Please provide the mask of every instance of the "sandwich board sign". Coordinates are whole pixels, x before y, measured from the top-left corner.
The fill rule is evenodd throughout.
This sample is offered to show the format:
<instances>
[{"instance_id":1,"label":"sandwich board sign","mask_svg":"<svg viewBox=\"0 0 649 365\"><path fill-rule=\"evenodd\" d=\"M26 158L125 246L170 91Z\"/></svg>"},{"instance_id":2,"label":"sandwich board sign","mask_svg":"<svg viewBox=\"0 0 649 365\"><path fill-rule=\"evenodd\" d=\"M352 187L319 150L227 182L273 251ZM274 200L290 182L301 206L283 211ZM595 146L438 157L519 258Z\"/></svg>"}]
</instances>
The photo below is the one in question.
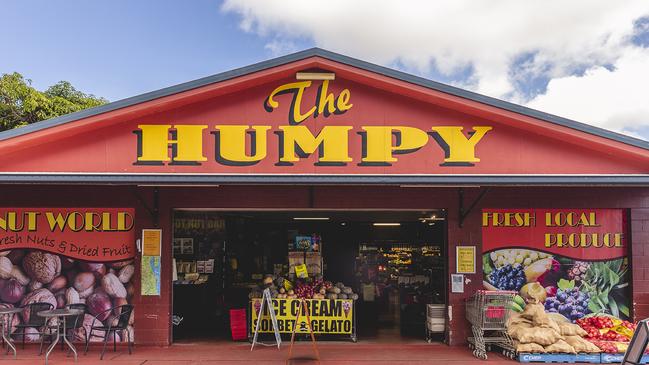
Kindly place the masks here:
<instances>
[{"instance_id":1,"label":"sandwich board sign","mask_svg":"<svg viewBox=\"0 0 649 365\"><path fill-rule=\"evenodd\" d=\"M271 296L270 289L266 288L263 292L261 304L259 311L255 328L251 348L251 352L254 348L255 344L259 343L260 344L266 346L268 345L261 342L257 342L258 334L265 308L268 308L268 312L270 316L272 324L277 347L279 350L282 342L278 327L277 320L275 314ZM267 346L274 346L273 343Z\"/></svg>"}]
</instances>

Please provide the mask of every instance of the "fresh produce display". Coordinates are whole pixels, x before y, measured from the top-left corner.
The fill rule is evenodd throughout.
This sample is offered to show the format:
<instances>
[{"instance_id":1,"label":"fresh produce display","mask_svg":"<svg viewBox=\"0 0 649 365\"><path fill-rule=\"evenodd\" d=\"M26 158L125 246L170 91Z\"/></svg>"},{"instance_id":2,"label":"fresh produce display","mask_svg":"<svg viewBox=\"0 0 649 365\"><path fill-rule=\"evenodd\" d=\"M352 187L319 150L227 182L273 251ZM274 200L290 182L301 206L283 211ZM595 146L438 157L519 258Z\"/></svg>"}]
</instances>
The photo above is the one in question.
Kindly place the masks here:
<instances>
[{"instance_id":1,"label":"fresh produce display","mask_svg":"<svg viewBox=\"0 0 649 365\"><path fill-rule=\"evenodd\" d=\"M585 313L589 312L588 308L589 296L587 293L582 292L581 293L577 287L571 287L573 288L559 289L555 296L547 298L544 305L546 311L559 313L573 321L583 317Z\"/></svg>"},{"instance_id":2,"label":"fresh produce display","mask_svg":"<svg viewBox=\"0 0 649 365\"><path fill-rule=\"evenodd\" d=\"M544 302L549 294L544 287L537 282L532 283L528 283L523 286L520 291L520 297L524 298L524 299L536 302ZM523 302L523 308L525 305Z\"/></svg>"},{"instance_id":3,"label":"fresh produce display","mask_svg":"<svg viewBox=\"0 0 649 365\"><path fill-rule=\"evenodd\" d=\"M625 352L633 335L636 325L630 322L607 315L591 315L577 320L575 324L569 323L567 319L555 313L546 313L539 304L531 304L526 306L525 310L521 313L513 315L508 322L508 334L515 340L517 352L552 353L596 353L601 352L614 354Z\"/></svg>"},{"instance_id":4,"label":"fresh produce display","mask_svg":"<svg viewBox=\"0 0 649 365\"><path fill-rule=\"evenodd\" d=\"M523 268L520 264L508 264L493 270L489 276L489 282L500 290L511 290L518 291L527 282Z\"/></svg>"},{"instance_id":5,"label":"fresh produce display","mask_svg":"<svg viewBox=\"0 0 649 365\"><path fill-rule=\"evenodd\" d=\"M606 261L589 262L550 254L529 249L499 249L483 255L484 286L490 290L512 290L520 292L514 301L513 310L520 312L524 310L527 303L541 303L547 312L560 314L572 322L590 315L610 315L623 320L629 319L628 270L627 260L623 258Z\"/></svg>"},{"instance_id":6,"label":"fresh produce display","mask_svg":"<svg viewBox=\"0 0 649 365\"><path fill-rule=\"evenodd\" d=\"M631 300L629 285L630 275L624 218L621 210L589 210L539 209L530 210L514 209L497 209L483 212L483 286L489 290L518 290L511 307L514 312L508 324L508 332L515 341L517 351L533 353L619 353L625 351L634 334L635 325L629 321ZM525 281L519 280L523 272ZM555 359L539 357L548 361Z\"/></svg>"},{"instance_id":7,"label":"fresh produce display","mask_svg":"<svg viewBox=\"0 0 649 365\"><path fill-rule=\"evenodd\" d=\"M623 259L619 259L605 262L596 262L591 264L585 274L585 278L582 281L581 290L585 291L590 294L592 300L588 302L590 310L594 313L607 313L623 319L628 319L630 314L628 297L627 266Z\"/></svg>"},{"instance_id":8,"label":"fresh produce display","mask_svg":"<svg viewBox=\"0 0 649 365\"><path fill-rule=\"evenodd\" d=\"M636 324L627 321L612 317L600 315L588 317L577 320L577 324L588 333L586 338L590 340L597 340L623 342L629 342L631 339L636 328Z\"/></svg>"},{"instance_id":9,"label":"fresh produce display","mask_svg":"<svg viewBox=\"0 0 649 365\"><path fill-rule=\"evenodd\" d=\"M592 343L602 350L602 352L607 353L620 353L626 351L626 347L618 346L618 343L614 342L604 341L591 340Z\"/></svg>"},{"instance_id":10,"label":"fresh produce display","mask_svg":"<svg viewBox=\"0 0 649 365\"><path fill-rule=\"evenodd\" d=\"M625 351L634 332L636 325L630 322L618 319L609 315L590 315L577 320L575 324L570 323L566 318L557 313L551 313L544 311L540 304L529 304L522 313L514 314L508 322L508 333L516 342L518 352L550 353L555 352L572 353L621 353Z\"/></svg>"},{"instance_id":11,"label":"fresh produce display","mask_svg":"<svg viewBox=\"0 0 649 365\"><path fill-rule=\"evenodd\" d=\"M499 250L491 252L489 256L493 263L495 268L499 268L506 265L512 265L517 264L527 266L538 260L550 257L549 254L526 249L512 249L510 250Z\"/></svg>"},{"instance_id":12,"label":"fresh produce display","mask_svg":"<svg viewBox=\"0 0 649 365\"><path fill-rule=\"evenodd\" d=\"M354 293L352 289L341 282L334 284L329 281L325 281L320 277L313 279L297 279L294 285L282 277L278 277L271 275L267 275L260 285L253 289L249 295L250 299L262 297L264 289L270 288L271 298L288 299L295 299L299 298L314 299L349 299L358 300L358 294Z\"/></svg>"},{"instance_id":13,"label":"fresh produce display","mask_svg":"<svg viewBox=\"0 0 649 365\"><path fill-rule=\"evenodd\" d=\"M576 261L573 265L568 271L568 275L569 279L573 279L577 282L583 281L581 280L585 278L586 271L587 272L590 265L589 263L582 261Z\"/></svg>"},{"instance_id":14,"label":"fresh produce display","mask_svg":"<svg viewBox=\"0 0 649 365\"><path fill-rule=\"evenodd\" d=\"M527 305L523 312L512 315L509 319L507 325L507 331L514 341L518 352L553 353L597 353L601 352L600 348L596 346L582 337L587 332L579 326L571 323L563 317L550 313L546 313L542 304L538 303L533 303Z\"/></svg>"}]
</instances>

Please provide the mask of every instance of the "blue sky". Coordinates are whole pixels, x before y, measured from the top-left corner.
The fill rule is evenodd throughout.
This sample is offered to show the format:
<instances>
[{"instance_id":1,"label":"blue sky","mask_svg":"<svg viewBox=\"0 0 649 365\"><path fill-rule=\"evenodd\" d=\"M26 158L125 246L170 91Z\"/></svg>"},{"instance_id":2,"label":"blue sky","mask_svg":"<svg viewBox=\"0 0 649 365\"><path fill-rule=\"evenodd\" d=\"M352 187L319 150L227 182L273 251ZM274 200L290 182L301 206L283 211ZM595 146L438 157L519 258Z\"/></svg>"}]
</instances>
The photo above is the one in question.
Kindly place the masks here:
<instances>
[{"instance_id":1,"label":"blue sky","mask_svg":"<svg viewBox=\"0 0 649 365\"><path fill-rule=\"evenodd\" d=\"M563 116L649 140L649 111L644 96L649 75L649 1L633 0L617 3L606 0L575 0L569 3L560 1L506 0L496 3L486 0L414 0L406 7L398 0L317 1L283 0L225 0L221 1L119 0L7 0L2 3L1 34L6 35L0 57L0 73L19 72L32 80L35 87L42 90L60 80L67 80L80 90L107 98L112 101L239 67L306 48L317 46Z\"/></svg>"},{"instance_id":2,"label":"blue sky","mask_svg":"<svg viewBox=\"0 0 649 365\"><path fill-rule=\"evenodd\" d=\"M13 35L4 40L5 45L0 58L0 73L16 71L31 79L36 87L42 89L60 80L67 80L80 90L105 97L112 101L246 65L272 57L272 52L264 48L265 40L261 37L239 30L237 16L219 11L220 2L203 0L181 1L130 1L122 0L100 1L70 0L65 1L4 1L0 33Z\"/></svg>"}]
</instances>

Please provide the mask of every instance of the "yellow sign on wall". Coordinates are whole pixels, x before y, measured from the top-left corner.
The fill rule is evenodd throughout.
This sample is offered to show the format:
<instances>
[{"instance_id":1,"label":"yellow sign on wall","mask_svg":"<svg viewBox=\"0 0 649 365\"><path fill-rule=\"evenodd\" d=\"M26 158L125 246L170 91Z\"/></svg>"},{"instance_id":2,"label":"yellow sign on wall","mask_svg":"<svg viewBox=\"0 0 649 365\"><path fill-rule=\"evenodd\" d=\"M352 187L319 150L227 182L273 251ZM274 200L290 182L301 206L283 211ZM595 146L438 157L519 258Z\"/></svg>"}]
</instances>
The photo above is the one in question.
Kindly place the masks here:
<instances>
[{"instance_id":1,"label":"yellow sign on wall","mask_svg":"<svg viewBox=\"0 0 649 365\"><path fill-rule=\"evenodd\" d=\"M306 300L313 333L318 334L352 334L353 326L353 300L349 299L330 300L316 299L308 299ZM297 333L308 333L307 318L306 313L300 313L299 323L295 323L300 305L300 299L274 299L272 300L278 327L279 333L292 333L295 325ZM251 331L254 332L258 317L262 299L258 298L251 301ZM270 315L265 309L260 322L259 333L273 333L273 328Z\"/></svg>"},{"instance_id":2,"label":"yellow sign on wall","mask_svg":"<svg viewBox=\"0 0 649 365\"><path fill-rule=\"evenodd\" d=\"M142 234L142 244L143 256L161 256L161 244L162 230L158 229L143 229Z\"/></svg>"},{"instance_id":3,"label":"yellow sign on wall","mask_svg":"<svg viewBox=\"0 0 649 365\"><path fill-rule=\"evenodd\" d=\"M456 272L463 274L476 274L476 246L456 246Z\"/></svg>"}]
</instances>

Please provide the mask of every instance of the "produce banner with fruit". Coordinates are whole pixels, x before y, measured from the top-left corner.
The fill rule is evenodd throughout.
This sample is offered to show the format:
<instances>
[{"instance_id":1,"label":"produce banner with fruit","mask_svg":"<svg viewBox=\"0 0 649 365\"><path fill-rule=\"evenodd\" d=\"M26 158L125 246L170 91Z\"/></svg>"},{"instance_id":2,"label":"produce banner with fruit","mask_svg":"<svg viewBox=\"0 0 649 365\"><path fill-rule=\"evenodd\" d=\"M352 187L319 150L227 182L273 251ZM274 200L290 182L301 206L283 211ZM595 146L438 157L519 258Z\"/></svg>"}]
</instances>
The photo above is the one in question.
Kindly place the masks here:
<instances>
[{"instance_id":1,"label":"produce banner with fruit","mask_svg":"<svg viewBox=\"0 0 649 365\"><path fill-rule=\"evenodd\" d=\"M484 287L491 290L513 290L519 292L514 304L514 310L522 311L529 302L541 303L547 312L560 314L573 323L580 319L604 314L622 320L630 318L629 272L626 242L624 237L625 225L624 210L617 209L484 209L482 222Z\"/></svg>"},{"instance_id":2,"label":"produce banner with fruit","mask_svg":"<svg viewBox=\"0 0 649 365\"><path fill-rule=\"evenodd\" d=\"M353 300L349 299L306 299L312 329L315 334L344 334L351 335L353 330L353 311L354 309ZM300 299L272 299L274 309L278 325L278 329L280 333L292 333L295 326L297 332L308 332L307 321L307 313L300 313L299 323L295 323L300 306ZM251 314L252 320L251 331L254 332L257 324L262 299L256 298L251 300ZM269 312L265 309L262 315L259 332L264 333L269 333L273 332L272 324Z\"/></svg>"},{"instance_id":3,"label":"produce banner with fruit","mask_svg":"<svg viewBox=\"0 0 649 365\"><path fill-rule=\"evenodd\" d=\"M21 249L34 249L44 251L74 259L96 262L108 262L132 259L135 255L134 209L130 208L0 208L0 252L8 250Z\"/></svg>"}]
</instances>

